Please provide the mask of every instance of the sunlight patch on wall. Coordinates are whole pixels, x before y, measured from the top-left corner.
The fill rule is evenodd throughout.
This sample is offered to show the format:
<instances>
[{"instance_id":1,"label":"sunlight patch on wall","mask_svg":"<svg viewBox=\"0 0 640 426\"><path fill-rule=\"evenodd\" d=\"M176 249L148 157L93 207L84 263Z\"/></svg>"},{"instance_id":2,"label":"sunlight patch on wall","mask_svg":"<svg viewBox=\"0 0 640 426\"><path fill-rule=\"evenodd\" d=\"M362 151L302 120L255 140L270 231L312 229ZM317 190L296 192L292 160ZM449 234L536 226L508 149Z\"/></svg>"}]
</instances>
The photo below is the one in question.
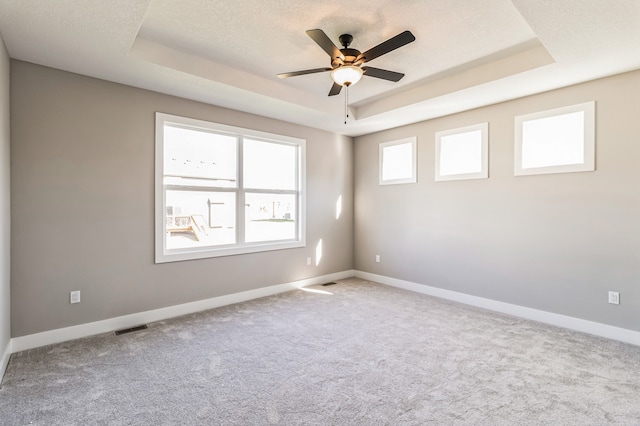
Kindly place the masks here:
<instances>
[{"instance_id":1,"label":"sunlight patch on wall","mask_svg":"<svg viewBox=\"0 0 640 426\"><path fill-rule=\"evenodd\" d=\"M317 266L319 265L322 258L323 252L323 241L321 238L316 246L315 258L316 256L315 265Z\"/></svg>"},{"instance_id":2,"label":"sunlight patch on wall","mask_svg":"<svg viewBox=\"0 0 640 426\"><path fill-rule=\"evenodd\" d=\"M306 292L308 292L322 294L328 295L332 295L334 294L325 290L316 289L305 287L303 287L299 289Z\"/></svg>"}]
</instances>

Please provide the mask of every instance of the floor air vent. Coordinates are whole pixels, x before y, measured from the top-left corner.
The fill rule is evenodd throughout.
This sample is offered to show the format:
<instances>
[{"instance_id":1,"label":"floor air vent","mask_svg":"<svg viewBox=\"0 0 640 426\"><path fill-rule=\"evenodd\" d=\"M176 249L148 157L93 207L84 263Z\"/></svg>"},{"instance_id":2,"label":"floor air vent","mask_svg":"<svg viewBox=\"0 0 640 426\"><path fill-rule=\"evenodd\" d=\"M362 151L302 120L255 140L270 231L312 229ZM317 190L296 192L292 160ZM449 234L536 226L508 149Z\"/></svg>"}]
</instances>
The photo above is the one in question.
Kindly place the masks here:
<instances>
[{"instance_id":1,"label":"floor air vent","mask_svg":"<svg viewBox=\"0 0 640 426\"><path fill-rule=\"evenodd\" d=\"M139 325L141 326L137 326L130 328L124 329L115 331L115 335L120 335L134 332L147 329L148 328L147 325Z\"/></svg>"},{"instance_id":2,"label":"floor air vent","mask_svg":"<svg viewBox=\"0 0 640 426\"><path fill-rule=\"evenodd\" d=\"M322 286L328 286L335 285L338 283L334 282L330 282L328 283L322 284Z\"/></svg>"}]
</instances>

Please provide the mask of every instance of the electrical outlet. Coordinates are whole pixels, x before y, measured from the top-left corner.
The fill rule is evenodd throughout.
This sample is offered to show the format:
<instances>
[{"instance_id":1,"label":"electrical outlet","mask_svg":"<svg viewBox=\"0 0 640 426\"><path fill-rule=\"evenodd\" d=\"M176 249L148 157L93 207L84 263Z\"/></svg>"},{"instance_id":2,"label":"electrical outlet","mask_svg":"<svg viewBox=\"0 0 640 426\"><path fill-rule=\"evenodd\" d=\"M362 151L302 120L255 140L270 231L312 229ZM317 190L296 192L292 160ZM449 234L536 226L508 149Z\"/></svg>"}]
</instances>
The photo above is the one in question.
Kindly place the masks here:
<instances>
[{"instance_id":1,"label":"electrical outlet","mask_svg":"<svg viewBox=\"0 0 640 426\"><path fill-rule=\"evenodd\" d=\"M376 255L375 257L375 261L376 263L380 263L380 255Z\"/></svg>"},{"instance_id":2,"label":"electrical outlet","mask_svg":"<svg viewBox=\"0 0 640 426\"><path fill-rule=\"evenodd\" d=\"M312 261L311 257L307 257L306 262L306 263L309 267L311 265L311 261Z\"/></svg>"},{"instance_id":3,"label":"electrical outlet","mask_svg":"<svg viewBox=\"0 0 640 426\"><path fill-rule=\"evenodd\" d=\"M77 291L71 291L70 294L70 303L72 304L81 302L81 294L79 290Z\"/></svg>"},{"instance_id":4,"label":"electrical outlet","mask_svg":"<svg viewBox=\"0 0 640 426\"><path fill-rule=\"evenodd\" d=\"M609 291L608 296L608 303L613 304L618 304L620 303L619 292L617 292Z\"/></svg>"}]
</instances>

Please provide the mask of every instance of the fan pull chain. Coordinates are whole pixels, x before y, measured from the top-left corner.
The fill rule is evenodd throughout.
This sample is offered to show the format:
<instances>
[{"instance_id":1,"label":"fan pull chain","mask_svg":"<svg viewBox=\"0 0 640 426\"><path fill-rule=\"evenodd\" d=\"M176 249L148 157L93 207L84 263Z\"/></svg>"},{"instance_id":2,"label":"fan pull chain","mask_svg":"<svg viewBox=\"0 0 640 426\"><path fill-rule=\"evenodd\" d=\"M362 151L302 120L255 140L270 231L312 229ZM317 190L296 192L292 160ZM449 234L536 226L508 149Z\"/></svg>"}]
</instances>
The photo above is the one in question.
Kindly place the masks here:
<instances>
[{"instance_id":1,"label":"fan pull chain","mask_svg":"<svg viewBox=\"0 0 640 426\"><path fill-rule=\"evenodd\" d=\"M347 118L349 117L348 110L348 99L349 87L347 84L345 87L345 119L344 123L346 126L347 122Z\"/></svg>"}]
</instances>

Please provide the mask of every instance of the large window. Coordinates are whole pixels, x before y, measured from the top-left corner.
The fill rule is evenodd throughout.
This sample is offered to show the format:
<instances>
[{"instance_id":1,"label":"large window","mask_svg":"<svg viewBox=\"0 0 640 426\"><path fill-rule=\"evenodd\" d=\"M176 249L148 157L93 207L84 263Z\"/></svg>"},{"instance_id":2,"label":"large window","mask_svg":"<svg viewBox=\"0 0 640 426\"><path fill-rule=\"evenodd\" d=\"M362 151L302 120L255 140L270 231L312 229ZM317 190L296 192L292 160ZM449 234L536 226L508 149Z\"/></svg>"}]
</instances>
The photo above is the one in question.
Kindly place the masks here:
<instances>
[{"instance_id":1,"label":"large window","mask_svg":"<svg viewBox=\"0 0 640 426\"><path fill-rule=\"evenodd\" d=\"M298 247L304 246L304 184L305 140L244 129L160 113L156 113L156 263Z\"/></svg>"},{"instance_id":2,"label":"large window","mask_svg":"<svg viewBox=\"0 0 640 426\"><path fill-rule=\"evenodd\" d=\"M515 117L515 175L524 175L591 171L595 170L595 101Z\"/></svg>"}]
</instances>

